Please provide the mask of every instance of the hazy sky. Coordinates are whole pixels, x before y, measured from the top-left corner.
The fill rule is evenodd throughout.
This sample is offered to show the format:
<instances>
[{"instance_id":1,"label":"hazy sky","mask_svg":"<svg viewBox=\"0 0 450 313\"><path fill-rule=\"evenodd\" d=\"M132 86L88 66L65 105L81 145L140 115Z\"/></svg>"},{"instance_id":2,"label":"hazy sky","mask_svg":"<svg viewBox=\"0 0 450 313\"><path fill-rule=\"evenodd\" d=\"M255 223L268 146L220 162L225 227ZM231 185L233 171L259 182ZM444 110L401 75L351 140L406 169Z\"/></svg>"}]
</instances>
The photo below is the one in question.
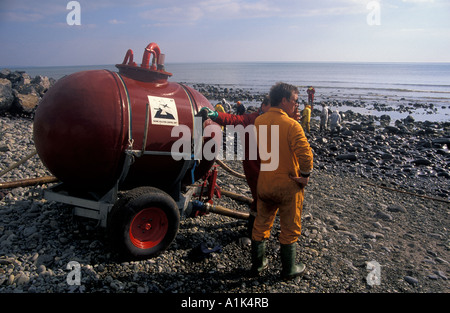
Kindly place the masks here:
<instances>
[{"instance_id":1,"label":"hazy sky","mask_svg":"<svg viewBox=\"0 0 450 313\"><path fill-rule=\"evenodd\" d=\"M0 0L0 66L96 65L121 63L127 50L132 49L135 55L135 61L141 63L143 50L151 42L156 42L166 56L166 63L177 62L306 61L392 62L450 62L450 0L309 0L138 0L134 1L104 0L78 1L80 6L79 15L74 7L67 8L68 0ZM81 25L71 25L78 19Z\"/></svg>"}]
</instances>

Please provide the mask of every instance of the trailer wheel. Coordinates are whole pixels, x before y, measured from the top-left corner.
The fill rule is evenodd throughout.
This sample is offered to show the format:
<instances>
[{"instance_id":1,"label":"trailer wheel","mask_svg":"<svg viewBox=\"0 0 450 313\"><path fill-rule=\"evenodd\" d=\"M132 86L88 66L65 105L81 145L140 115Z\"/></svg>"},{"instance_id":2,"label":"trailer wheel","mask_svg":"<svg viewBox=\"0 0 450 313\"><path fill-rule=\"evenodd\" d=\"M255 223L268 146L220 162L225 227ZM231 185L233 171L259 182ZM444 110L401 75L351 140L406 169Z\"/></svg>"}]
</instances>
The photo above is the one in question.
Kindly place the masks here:
<instances>
[{"instance_id":1,"label":"trailer wheel","mask_svg":"<svg viewBox=\"0 0 450 313\"><path fill-rule=\"evenodd\" d=\"M152 187L140 187L127 192L113 207L108 217L108 229L112 244L123 257L135 259L145 259L157 256L162 252L167 249L175 238L179 228L180 215L177 205L171 196L159 189Z\"/></svg>"}]
</instances>

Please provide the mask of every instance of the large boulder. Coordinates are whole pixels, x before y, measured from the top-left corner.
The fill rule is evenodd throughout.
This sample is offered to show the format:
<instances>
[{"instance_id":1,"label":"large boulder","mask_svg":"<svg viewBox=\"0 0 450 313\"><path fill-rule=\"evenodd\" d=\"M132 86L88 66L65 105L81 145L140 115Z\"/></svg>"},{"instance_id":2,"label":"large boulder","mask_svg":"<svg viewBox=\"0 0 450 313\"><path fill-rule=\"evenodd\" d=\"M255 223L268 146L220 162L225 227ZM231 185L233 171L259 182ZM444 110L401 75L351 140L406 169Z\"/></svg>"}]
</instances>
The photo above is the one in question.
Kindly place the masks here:
<instances>
[{"instance_id":1,"label":"large boulder","mask_svg":"<svg viewBox=\"0 0 450 313\"><path fill-rule=\"evenodd\" d=\"M18 113L22 113L29 114L33 113L40 100L40 97L38 93L33 89L30 93L26 94L19 93L17 90L13 90L14 95L15 97L14 101L12 105L12 110Z\"/></svg>"},{"instance_id":2,"label":"large boulder","mask_svg":"<svg viewBox=\"0 0 450 313\"><path fill-rule=\"evenodd\" d=\"M0 78L0 113L3 113L9 111L11 107L14 100L14 96L11 82L8 79L4 78Z\"/></svg>"},{"instance_id":3,"label":"large boulder","mask_svg":"<svg viewBox=\"0 0 450 313\"><path fill-rule=\"evenodd\" d=\"M42 97L48 89L52 86L54 82L46 76L37 75L31 82L35 89L39 94Z\"/></svg>"}]
</instances>

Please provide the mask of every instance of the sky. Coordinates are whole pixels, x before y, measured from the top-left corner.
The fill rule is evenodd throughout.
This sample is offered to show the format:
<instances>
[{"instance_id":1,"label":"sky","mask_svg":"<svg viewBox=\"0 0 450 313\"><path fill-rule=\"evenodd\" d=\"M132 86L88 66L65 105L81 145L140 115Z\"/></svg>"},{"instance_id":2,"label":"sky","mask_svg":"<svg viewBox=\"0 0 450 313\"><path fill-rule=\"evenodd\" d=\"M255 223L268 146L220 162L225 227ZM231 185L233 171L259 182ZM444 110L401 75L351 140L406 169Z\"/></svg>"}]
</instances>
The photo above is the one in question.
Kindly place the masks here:
<instances>
[{"instance_id":1,"label":"sky","mask_svg":"<svg viewBox=\"0 0 450 313\"><path fill-rule=\"evenodd\" d=\"M166 57L166 63L223 62L450 62L450 0L208 0L89 0L75 1L75 7L69 0L0 0L0 67L27 66L57 66L114 64L121 63L128 48L133 50L136 62L140 63L144 49L151 42L157 43Z\"/></svg>"}]
</instances>

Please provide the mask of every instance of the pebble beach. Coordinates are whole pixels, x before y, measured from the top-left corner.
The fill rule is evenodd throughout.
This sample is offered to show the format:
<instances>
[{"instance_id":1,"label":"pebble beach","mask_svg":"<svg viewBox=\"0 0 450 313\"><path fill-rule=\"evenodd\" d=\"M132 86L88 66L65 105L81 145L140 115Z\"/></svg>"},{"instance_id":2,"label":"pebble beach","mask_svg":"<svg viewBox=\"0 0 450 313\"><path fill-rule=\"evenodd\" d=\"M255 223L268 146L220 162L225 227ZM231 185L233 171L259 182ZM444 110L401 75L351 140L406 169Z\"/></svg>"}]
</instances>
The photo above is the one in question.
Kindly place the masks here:
<instances>
[{"instance_id":1,"label":"pebble beach","mask_svg":"<svg viewBox=\"0 0 450 313\"><path fill-rule=\"evenodd\" d=\"M448 235L450 199L449 183L450 179L450 122L421 122L413 119L391 120L388 113L383 117L364 115L350 111L343 112L343 127L339 133L320 132L318 119L313 119L308 139L314 152L314 171L306 190L302 221L302 235L299 239L297 258L306 264L306 273L301 277L287 281L281 280L278 237L280 223L276 220L268 248L269 268L259 277L250 277L250 240L247 235L245 221L212 213L194 218L182 218L176 239L164 253L155 258L139 261L119 262L109 246L105 231L93 221L74 216L70 206L44 200L43 193L50 184L0 189L0 293L98 293L189 294L256 293L260 294L337 293L450 293L450 239ZM3 171L35 150L32 135L33 117L7 113L0 116L0 163ZM20 166L3 175L0 181L6 182L51 175L35 155ZM244 179L232 175L219 166L218 184L220 188L249 197L250 191ZM248 212L249 204L221 195L214 203L234 210ZM68 284L68 263L74 261L81 266L81 284ZM200 244L216 250L200 258L192 256ZM241 161L226 160L226 165L243 174Z\"/></svg>"}]
</instances>

